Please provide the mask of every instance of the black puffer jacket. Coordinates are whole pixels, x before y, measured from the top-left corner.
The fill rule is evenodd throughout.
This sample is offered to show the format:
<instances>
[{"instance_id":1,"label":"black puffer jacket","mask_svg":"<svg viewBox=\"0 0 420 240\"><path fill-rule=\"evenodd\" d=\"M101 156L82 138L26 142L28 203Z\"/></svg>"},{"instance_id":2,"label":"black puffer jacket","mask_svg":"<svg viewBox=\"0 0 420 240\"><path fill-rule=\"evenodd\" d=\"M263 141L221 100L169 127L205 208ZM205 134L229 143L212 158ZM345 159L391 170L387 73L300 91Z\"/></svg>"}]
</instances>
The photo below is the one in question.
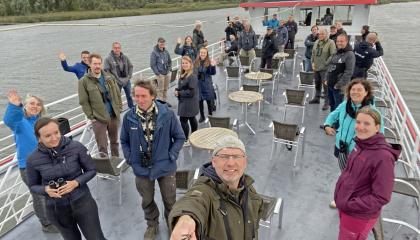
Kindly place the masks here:
<instances>
[{"instance_id":1,"label":"black puffer jacket","mask_svg":"<svg viewBox=\"0 0 420 240\"><path fill-rule=\"evenodd\" d=\"M328 68L327 81L328 86L334 86L334 88L339 89L343 88L350 81L353 74L355 63L355 56L350 45L348 45L343 49L337 49L337 53L333 57L331 62Z\"/></svg>"},{"instance_id":2,"label":"black puffer jacket","mask_svg":"<svg viewBox=\"0 0 420 240\"><path fill-rule=\"evenodd\" d=\"M79 142L70 140L69 138L63 136L58 147L54 148L46 148L43 144L39 144L37 149L30 155L27 161L27 180L31 191L35 193L47 196L47 206L56 205L68 205L72 202L80 198L90 192L90 191L86 183L96 175L96 169L94 163L91 158L87 153L87 149ZM59 198L50 198L45 191L45 188L51 180L57 181L58 178L62 178L66 181L76 180L79 184L79 186L69 193Z\"/></svg>"},{"instance_id":3,"label":"black puffer jacket","mask_svg":"<svg viewBox=\"0 0 420 240\"><path fill-rule=\"evenodd\" d=\"M269 35L266 34L264 37L262 48L262 58L271 58L274 54L278 52L278 46L276 37L276 33L274 31Z\"/></svg>"}]
</instances>

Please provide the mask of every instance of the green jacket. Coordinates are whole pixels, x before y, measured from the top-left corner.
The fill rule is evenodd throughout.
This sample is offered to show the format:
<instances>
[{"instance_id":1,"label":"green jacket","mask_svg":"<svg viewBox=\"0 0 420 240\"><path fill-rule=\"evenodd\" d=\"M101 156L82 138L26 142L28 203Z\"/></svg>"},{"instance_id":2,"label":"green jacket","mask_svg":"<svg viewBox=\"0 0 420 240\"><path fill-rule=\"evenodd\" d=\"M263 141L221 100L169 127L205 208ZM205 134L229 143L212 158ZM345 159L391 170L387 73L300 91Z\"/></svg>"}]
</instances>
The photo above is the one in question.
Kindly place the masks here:
<instances>
[{"instance_id":1,"label":"green jacket","mask_svg":"<svg viewBox=\"0 0 420 240\"><path fill-rule=\"evenodd\" d=\"M176 202L169 216L169 225L174 228L179 217L183 215L189 215L196 221L196 232L198 239L228 240L226 230L222 213L220 207L220 202L224 200L231 234L233 240L247 240L258 239L258 235L259 219L261 219L263 200L256 192L252 185L254 181L251 177L244 175L244 186L248 189L247 212L247 220L244 225L244 214L240 205L236 203L234 199L238 197L240 193L243 189L234 193L228 189L227 185L223 183L217 183L208 177L204 176L200 176L196 182L181 199ZM222 194L220 195L216 192L216 188Z\"/></svg>"},{"instance_id":2,"label":"green jacket","mask_svg":"<svg viewBox=\"0 0 420 240\"><path fill-rule=\"evenodd\" d=\"M311 62L315 64L315 68L314 71L323 71L327 70L328 66L331 62L332 58L336 52L336 46L333 40L327 39L320 41L319 39L315 41L312 51L312 53Z\"/></svg>"},{"instance_id":3,"label":"green jacket","mask_svg":"<svg viewBox=\"0 0 420 240\"><path fill-rule=\"evenodd\" d=\"M78 83L78 87L79 103L82 107L83 111L87 117L87 118L91 120L95 119L101 122L106 123L110 120L110 116L108 112L104 103L102 95L100 86L99 79L93 76L90 70L84 76ZM115 77L108 73L101 71L105 79L105 86L108 92L111 99L111 103L113 110L116 115L117 119L119 119L122 108L121 94L116 82Z\"/></svg>"}]
</instances>

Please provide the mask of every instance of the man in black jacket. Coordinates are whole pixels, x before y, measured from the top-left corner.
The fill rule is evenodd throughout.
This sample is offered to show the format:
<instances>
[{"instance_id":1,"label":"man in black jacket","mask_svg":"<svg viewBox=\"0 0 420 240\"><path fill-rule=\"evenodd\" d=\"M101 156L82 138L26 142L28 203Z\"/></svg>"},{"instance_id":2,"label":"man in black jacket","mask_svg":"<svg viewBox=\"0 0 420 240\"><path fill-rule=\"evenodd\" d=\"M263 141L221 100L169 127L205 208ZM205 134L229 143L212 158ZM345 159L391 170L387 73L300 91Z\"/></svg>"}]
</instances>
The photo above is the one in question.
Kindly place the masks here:
<instances>
[{"instance_id":1,"label":"man in black jacket","mask_svg":"<svg viewBox=\"0 0 420 240\"><path fill-rule=\"evenodd\" d=\"M285 49L294 49L295 34L296 35L298 31L298 26L296 22L294 20L293 15L291 15L288 17L288 21L285 25L288 30L288 41L285 47Z\"/></svg>"},{"instance_id":2,"label":"man in black jacket","mask_svg":"<svg viewBox=\"0 0 420 240\"><path fill-rule=\"evenodd\" d=\"M331 113L343 100L343 93L342 89L350 82L352 74L354 70L355 61L355 57L351 47L348 41L348 37L346 34L342 34L337 37L336 47L337 45L337 53L333 57L327 71L327 77L328 95Z\"/></svg>"},{"instance_id":3,"label":"man in black jacket","mask_svg":"<svg viewBox=\"0 0 420 240\"><path fill-rule=\"evenodd\" d=\"M366 41L358 42L355 47L354 52L356 59L355 67L353 75L353 78L367 78L367 73L368 69L372 66L374 58L379 57L383 55L383 49L377 37L376 33L371 32L366 37Z\"/></svg>"},{"instance_id":4,"label":"man in black jacket","mask_svg":"<svg viewBox=\"0 0 420 240\"><path fill-rule=\"evenodd\" d=\"M278 46L276 36L276 34L270 26L267 26L267 31L264 37L262 48L261 64L259 68L263 68L267 67L267 69L271 69L272 67L272 58L275 53L278 52Z\"/></svg>"}]
</instances>

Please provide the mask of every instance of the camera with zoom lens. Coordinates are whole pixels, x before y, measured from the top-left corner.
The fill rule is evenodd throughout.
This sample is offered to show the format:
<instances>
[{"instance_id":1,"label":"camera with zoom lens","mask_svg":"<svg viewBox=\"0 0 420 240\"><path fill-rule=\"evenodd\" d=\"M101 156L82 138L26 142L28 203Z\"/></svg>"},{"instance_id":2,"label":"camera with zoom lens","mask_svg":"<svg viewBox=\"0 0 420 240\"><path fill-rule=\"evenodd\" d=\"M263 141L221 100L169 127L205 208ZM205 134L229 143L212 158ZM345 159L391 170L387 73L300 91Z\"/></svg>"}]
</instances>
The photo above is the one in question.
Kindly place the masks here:
<instances>
[{"instance_id":1,"label":"camera with zoom lens","mask_svg":"<svg viewBox=\"0 0 420 240\"><path fill-rule=\"evenodd\" d=\"M348 144L345 142L341 140L339 142L339 151L343 153L347 153L348 151Z\"/></svg>"},{"instance_id":2,"label":"camera with zoom lens","mask_svg":"<svg viewBox=\"0 0 420 240\"><path fill-rule=\"evenodd\" d=\"M152 168L153 165L151 153L149 152L140 151L140 163L143 168Z\"/></svg>"},{"instance_id":3,"label":"camera with zoom lens","mask_svg":"<svg viewBox=\"0 0 420 240\"><path fill-rule=\"evenodd\" d=\"M55 181L53 180L49 181L49 183L48 184L51 189L57 189L65 185L66 184L66 180L65 182L64 178L59 178Z\"/></svg>"}]
</instances>

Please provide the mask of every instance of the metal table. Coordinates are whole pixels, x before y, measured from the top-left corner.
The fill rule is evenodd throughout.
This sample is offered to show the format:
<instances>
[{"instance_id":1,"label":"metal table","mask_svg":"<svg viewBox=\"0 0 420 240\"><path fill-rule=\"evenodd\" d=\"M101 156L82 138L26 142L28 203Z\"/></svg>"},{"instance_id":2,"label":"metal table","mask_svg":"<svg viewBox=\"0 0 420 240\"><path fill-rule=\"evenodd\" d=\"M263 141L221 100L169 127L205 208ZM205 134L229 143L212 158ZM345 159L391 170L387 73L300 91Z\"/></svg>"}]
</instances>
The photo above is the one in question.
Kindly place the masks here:
<instances>
[{"instance_id":1,"label":"metal table","mask_svg":"<svg viewBox=\"0 0 420 240\"><path fill-rule=\"evenodd\" d=\"M243 123L238 126L247 126L254 135L255 135L255 131L252 129L247 120L247 104L250 103L254 103L258 101L262 101L264 96L260 93L251 91L237 91L229 94L229 99L231 100L242 104L242 106L245 110L244 109ZM259 112L258 115L259 117Z\"/></svg>"}]
</instances>

